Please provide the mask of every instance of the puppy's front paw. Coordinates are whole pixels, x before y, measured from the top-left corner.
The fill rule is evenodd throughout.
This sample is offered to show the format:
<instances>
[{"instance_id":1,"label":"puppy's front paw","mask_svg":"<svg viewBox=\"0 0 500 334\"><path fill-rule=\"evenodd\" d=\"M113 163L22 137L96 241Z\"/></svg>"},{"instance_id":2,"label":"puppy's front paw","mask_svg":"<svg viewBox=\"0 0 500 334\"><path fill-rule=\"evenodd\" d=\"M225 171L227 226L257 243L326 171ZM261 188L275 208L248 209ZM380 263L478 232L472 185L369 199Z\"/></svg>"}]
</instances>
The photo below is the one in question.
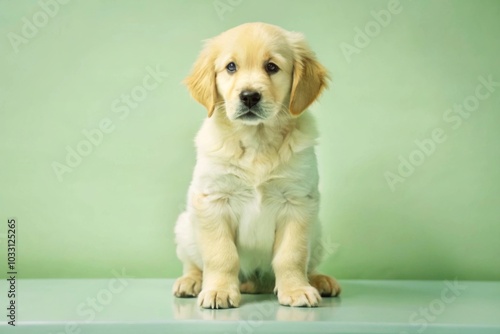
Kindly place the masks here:
<instances>
[{"instance_id":1,"label":"puppy's front paw","mask_svg":"<svg viewBox=\"0 0 500 334\"><path fill-rule=\"evenodd\" d=\"M176 280L173 286L173 294L177 297L196 297L200 293L202 281L200 277L186 276L182 276Z\"/></svg>"},{"instance_id":2,"label":"puppy's front paw","mask_svg":"<svg viewBox=\"0 0 500 334\"><path fill-rule=\"evenodd\" d=\"M198 297L198 305L204 308L217 309L223 308L238 307L241 299L241 295L238 289L229 288L225 289L210 289L205 288L201 292Z\"/></svg>"},{"instance_id":3,"label":"puppy's front paw","mask_svg":"<svg viewBox=\"0 0 500 334\"><path fill-rule=\"evenodd\" d=\"M277 292L278 300L281 305L297 307L317 307L322 298L319 293L313 286L299 286L301 287L291 288L278 289L274 292Z\"/></svg>"}]
</instances>

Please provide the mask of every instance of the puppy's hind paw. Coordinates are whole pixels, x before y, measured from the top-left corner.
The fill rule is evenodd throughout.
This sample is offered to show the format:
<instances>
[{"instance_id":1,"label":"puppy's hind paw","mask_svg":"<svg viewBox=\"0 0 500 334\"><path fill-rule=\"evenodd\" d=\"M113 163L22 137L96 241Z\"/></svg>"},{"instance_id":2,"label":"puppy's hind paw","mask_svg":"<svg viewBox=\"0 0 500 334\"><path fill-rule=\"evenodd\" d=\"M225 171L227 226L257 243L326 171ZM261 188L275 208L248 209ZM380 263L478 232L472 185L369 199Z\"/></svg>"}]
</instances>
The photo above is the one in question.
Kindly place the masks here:
<instances>
[{"instance_id":1,"label":"puppy's hind paw","mask_svg":"<svg viewBox=\"0 0 500 334\"><path fill-rule=\"evenodd\" d=\"M329 276L320 274L313 274L309 276L309 283L318 290L321 296L326 297L335 297L339 295L341 291L341 287L335 279Z\"/></svg>"},{"instance_id":2,"label":"puppy's hind paw","mask_svg":"<svg viewBox=\"0 0 500 334\"><path fill-rule=\"evenodd\" d=\"M200 277L186 276L182 276L176 280L173 286L173 292L174 296L179 297L196 297L200 293L202 281Z\"/></svg>"}]
</instances>

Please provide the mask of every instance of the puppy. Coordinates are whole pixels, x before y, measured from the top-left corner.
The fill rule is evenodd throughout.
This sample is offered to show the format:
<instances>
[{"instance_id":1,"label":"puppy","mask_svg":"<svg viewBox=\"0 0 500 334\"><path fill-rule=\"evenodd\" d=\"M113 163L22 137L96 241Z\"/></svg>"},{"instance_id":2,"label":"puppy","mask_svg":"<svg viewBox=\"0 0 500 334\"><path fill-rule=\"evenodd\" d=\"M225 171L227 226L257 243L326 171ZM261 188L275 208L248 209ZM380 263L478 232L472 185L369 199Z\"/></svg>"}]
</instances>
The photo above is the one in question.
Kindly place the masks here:
<instances>
[{"instance_id":1,"label":"puppy","mask_svg":"<svg viewBox=\"0 0 500 334\"><path fill-rule=\"evenodd\" d=\"M198 304L204 308L218 308L239 307L241 293L276 293L280 305L316 307L323 296L337 296L341 289L333 278L315 272L320 260L320 226L318 218L319 201L317 164L314 148L318 134L311 115L305 111L318 97L327 85L328 75L326 69L318 62L301 34L284 30L276 26L262 23L248 23L231 29L208 41L185 82L193 98L207 109L208 115L196 137L197 161L188 194L187 210L179 216L175 229L178 256L183 264L183 275L174 283L173 292L176 297L198 297Z\"/></svg>"}]
</instances>

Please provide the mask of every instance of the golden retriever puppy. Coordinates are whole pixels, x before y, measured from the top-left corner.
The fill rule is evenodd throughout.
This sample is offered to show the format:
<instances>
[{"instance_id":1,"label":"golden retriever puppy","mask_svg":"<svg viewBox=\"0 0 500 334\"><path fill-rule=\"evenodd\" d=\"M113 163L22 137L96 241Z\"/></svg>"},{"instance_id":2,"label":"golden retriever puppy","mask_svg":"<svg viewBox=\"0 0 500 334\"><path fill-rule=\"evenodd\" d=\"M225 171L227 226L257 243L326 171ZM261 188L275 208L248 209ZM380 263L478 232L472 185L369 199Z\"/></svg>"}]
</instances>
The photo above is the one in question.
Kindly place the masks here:
<instances>
[{"instance_id":1,"label":"golden retriever puppy","mask_svg":"<svg viewBox=\"0 0 500 334\"><path fill-rule=\"evenodd\" d=\"M239 307L241 293L258 293L275 292L281 305L316 307L323 296L337 296L341 289L333 278L315 272L319 262L320 242L318 175L314 146L318 135L311 115L305 111L318 97L326 86L328 75L300 34L286 31L276 26L262 23L248 23L231 29L208 41L185 82L192 96L208 110L208 115L196 137L197 160L188 194L187 210L179 216L175 229L178 256L183 264L183 275L174 283L173 292L176 297L198 297L198 304L204 308L218 308Z\"/></svg>"}]
</instances>

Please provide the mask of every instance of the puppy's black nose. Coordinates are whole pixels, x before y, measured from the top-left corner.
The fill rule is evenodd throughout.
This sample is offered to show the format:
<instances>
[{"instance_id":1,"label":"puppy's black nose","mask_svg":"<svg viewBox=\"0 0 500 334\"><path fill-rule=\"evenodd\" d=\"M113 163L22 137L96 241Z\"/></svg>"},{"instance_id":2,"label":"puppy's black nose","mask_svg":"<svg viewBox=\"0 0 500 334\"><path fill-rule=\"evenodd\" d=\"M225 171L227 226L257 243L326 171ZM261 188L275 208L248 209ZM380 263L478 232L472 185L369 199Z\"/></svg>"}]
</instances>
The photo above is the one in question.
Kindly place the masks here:
<instances>
[{"instance_id":1,"label":"puppy's black nose","mask_svg":"<svg viewBox=\"0 0 500 334\"><path fill-rule=\"evenodd\" d=\"M250 108L257 104L260 100L261 98L261 94L255 91L246 90L241 92L239 96L244 105Z\"/></svg>"}]
</instances>

